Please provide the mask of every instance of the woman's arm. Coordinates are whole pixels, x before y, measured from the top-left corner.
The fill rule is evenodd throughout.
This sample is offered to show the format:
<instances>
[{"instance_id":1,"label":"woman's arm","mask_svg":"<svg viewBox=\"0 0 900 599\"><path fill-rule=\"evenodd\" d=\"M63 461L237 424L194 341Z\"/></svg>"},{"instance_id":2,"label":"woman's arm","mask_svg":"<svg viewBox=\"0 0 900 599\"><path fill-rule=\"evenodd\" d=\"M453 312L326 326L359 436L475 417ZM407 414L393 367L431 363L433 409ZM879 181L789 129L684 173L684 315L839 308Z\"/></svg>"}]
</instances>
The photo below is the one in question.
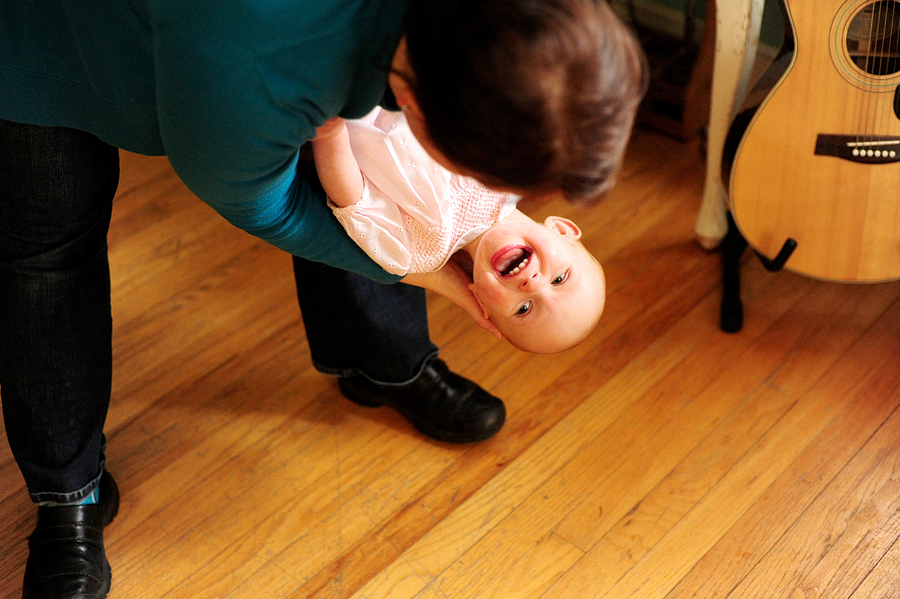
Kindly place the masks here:
<instances>
[{"instance_id":1,"label":"woman's arm","mask_svg":"<svg viewBox=\"0 0 900 599\"><path fill-rule=\"evenodd\" d=\"M316 128L341 110L351 79L332 67L341 60L340 50L349 44L338 29L326 39L338 38L337 58L332 61L309 58L326 55L321 37L292 40L296 27L277 35L271 29L290 19L261 23L244 14L233 32L220 22L225 12L202 0L197 4L164 3L167 9L193 13L208 5L211 18L192 20L189 28L173 17L159 31L154 45L157 115L166 152L176 172L192 192L236 226L292 254L366 276L384 284L400 280L372 261L348 236L332 214L313 167L299 161L299 148L316 134ZM244 38L259 41L256 47Z\"/></svg>"},{"instance_id":2,"label":"woman's arm","mask_svg":"<svg viewBox=\"0 0 900 599\"><path fill-rule=\"evenodd\" d=\"M337 206L342 208L354 204L360 200L363 194L364 184L360 169L351 149L348 130L344 119L336 116L317 129L317 135L311 142L317 173L328 198Z\"/></svg>"}]
</instances>

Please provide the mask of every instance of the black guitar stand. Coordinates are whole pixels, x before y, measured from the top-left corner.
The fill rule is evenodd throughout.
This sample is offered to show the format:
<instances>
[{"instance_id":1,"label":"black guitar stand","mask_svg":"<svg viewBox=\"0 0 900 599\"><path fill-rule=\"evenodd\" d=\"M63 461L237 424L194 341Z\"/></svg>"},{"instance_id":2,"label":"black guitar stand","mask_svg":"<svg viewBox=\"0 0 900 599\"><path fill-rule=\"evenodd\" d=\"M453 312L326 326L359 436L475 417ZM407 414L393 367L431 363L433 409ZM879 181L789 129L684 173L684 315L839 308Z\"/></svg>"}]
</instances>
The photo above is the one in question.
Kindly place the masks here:
<instances>
[{"instance_id":1,"label":"black guitar stand","mask_svg":"<svg viewBox=\"0 0 900 599\"><path fill-rule=\"evenodd\" d=\"M729 333L739 332L743 326L743 306L740 296L740 274L741 258L748 244L738 229L729 211L727 215L728 228L727 233L721 245L721 249L723 261L723 297L721 305L720 325L722 330ZM797 242L792 238L787 238L776 258L770 259L754 249L754 252L768 271L776 272L781 270L797 246Z\"/></svg>"}]
</instances>

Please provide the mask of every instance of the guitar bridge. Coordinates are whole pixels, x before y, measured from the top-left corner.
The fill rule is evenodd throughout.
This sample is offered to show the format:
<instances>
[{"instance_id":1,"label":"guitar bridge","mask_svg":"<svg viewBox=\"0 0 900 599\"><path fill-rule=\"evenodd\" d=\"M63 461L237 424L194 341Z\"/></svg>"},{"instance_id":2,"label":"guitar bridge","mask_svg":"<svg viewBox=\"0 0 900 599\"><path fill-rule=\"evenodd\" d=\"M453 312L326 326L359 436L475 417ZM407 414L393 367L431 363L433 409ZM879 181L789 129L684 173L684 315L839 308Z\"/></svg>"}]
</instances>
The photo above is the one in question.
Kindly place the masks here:
<instances>
[{"instance_id":1,"label":"guitar bridge","mask_svg":"<svg viewBox=\"0 0 900 599\"><path fill-rule=\"evenodd\" d=\"M814 154L836 157L854 162L873 164L892 163L900 160L900 138L885 136L863 136L818 134Z\"/></svg>"}]
</instances>

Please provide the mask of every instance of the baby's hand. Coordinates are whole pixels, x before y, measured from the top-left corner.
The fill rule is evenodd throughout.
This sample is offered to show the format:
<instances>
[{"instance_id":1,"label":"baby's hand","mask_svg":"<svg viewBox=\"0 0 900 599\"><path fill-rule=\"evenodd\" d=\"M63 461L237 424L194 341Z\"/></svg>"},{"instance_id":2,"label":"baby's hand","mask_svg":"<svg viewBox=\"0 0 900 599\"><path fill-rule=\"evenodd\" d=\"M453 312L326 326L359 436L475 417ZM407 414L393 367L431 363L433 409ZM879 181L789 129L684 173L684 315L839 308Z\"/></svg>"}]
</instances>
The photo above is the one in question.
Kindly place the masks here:
<instances>
[{"instance_id":1,"label":"baby's hand","mask_svg":"<svg viewBox=\"0 0 900 599\"><path fill-rule=\"evenodd\" d=\"M401 282L425 288L436 292L446 297L466 311L475 321L479 326L489 331L498 339L502 339L502 335L494 324L486 316L469 288L472 281L469 276L451 259L447 264L438 271L427 273L414 273L406 275Z\"/></svg>"},{"instance_id":2,"label":"baby's hand","mask_svg":"<svg viewBox=\"0 0 900 599\"><path fill-rule=\"evenodd\" d=\"M334 117L325 122L324 124L316 129L316 136L310 141L321 141L332 137L341 133L346 128L346 124L343 118L339 117Z\"/></svg>"},{"instance_id":3,"label":"baby's hand","mask_svg":"<svg viewBox=\"0 0 900 599\"><path fill-rule=\"evenodd\" d=\"M349 131L343 118L336 117L329 120L316 130L316 137L310 142L319 179L327 196L336 206L347 207L359 201L364 191L364 181L350 144Z\"/></svg>"}]
</instances>

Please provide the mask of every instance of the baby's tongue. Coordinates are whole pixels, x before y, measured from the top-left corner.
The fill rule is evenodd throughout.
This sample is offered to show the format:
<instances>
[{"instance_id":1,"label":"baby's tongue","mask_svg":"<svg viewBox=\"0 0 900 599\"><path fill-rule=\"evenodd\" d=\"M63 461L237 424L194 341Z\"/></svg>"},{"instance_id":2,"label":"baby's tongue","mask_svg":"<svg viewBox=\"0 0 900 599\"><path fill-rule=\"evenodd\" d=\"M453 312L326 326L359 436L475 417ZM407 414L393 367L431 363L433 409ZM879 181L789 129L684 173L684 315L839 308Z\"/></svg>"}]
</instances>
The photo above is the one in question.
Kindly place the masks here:
<instances>
[{"instance_id":1,"label":"baby's tongue","mask_svg":"<svg viewBox=\"0 0 900 599\"><path fill-rule=\"evenodd\" d=\"M520 246L504 247L495 254L492 261L495 270L503 276L507 276L511 270L518 266L527 254L526 250Z\"/></svg>"}]
</instances>

